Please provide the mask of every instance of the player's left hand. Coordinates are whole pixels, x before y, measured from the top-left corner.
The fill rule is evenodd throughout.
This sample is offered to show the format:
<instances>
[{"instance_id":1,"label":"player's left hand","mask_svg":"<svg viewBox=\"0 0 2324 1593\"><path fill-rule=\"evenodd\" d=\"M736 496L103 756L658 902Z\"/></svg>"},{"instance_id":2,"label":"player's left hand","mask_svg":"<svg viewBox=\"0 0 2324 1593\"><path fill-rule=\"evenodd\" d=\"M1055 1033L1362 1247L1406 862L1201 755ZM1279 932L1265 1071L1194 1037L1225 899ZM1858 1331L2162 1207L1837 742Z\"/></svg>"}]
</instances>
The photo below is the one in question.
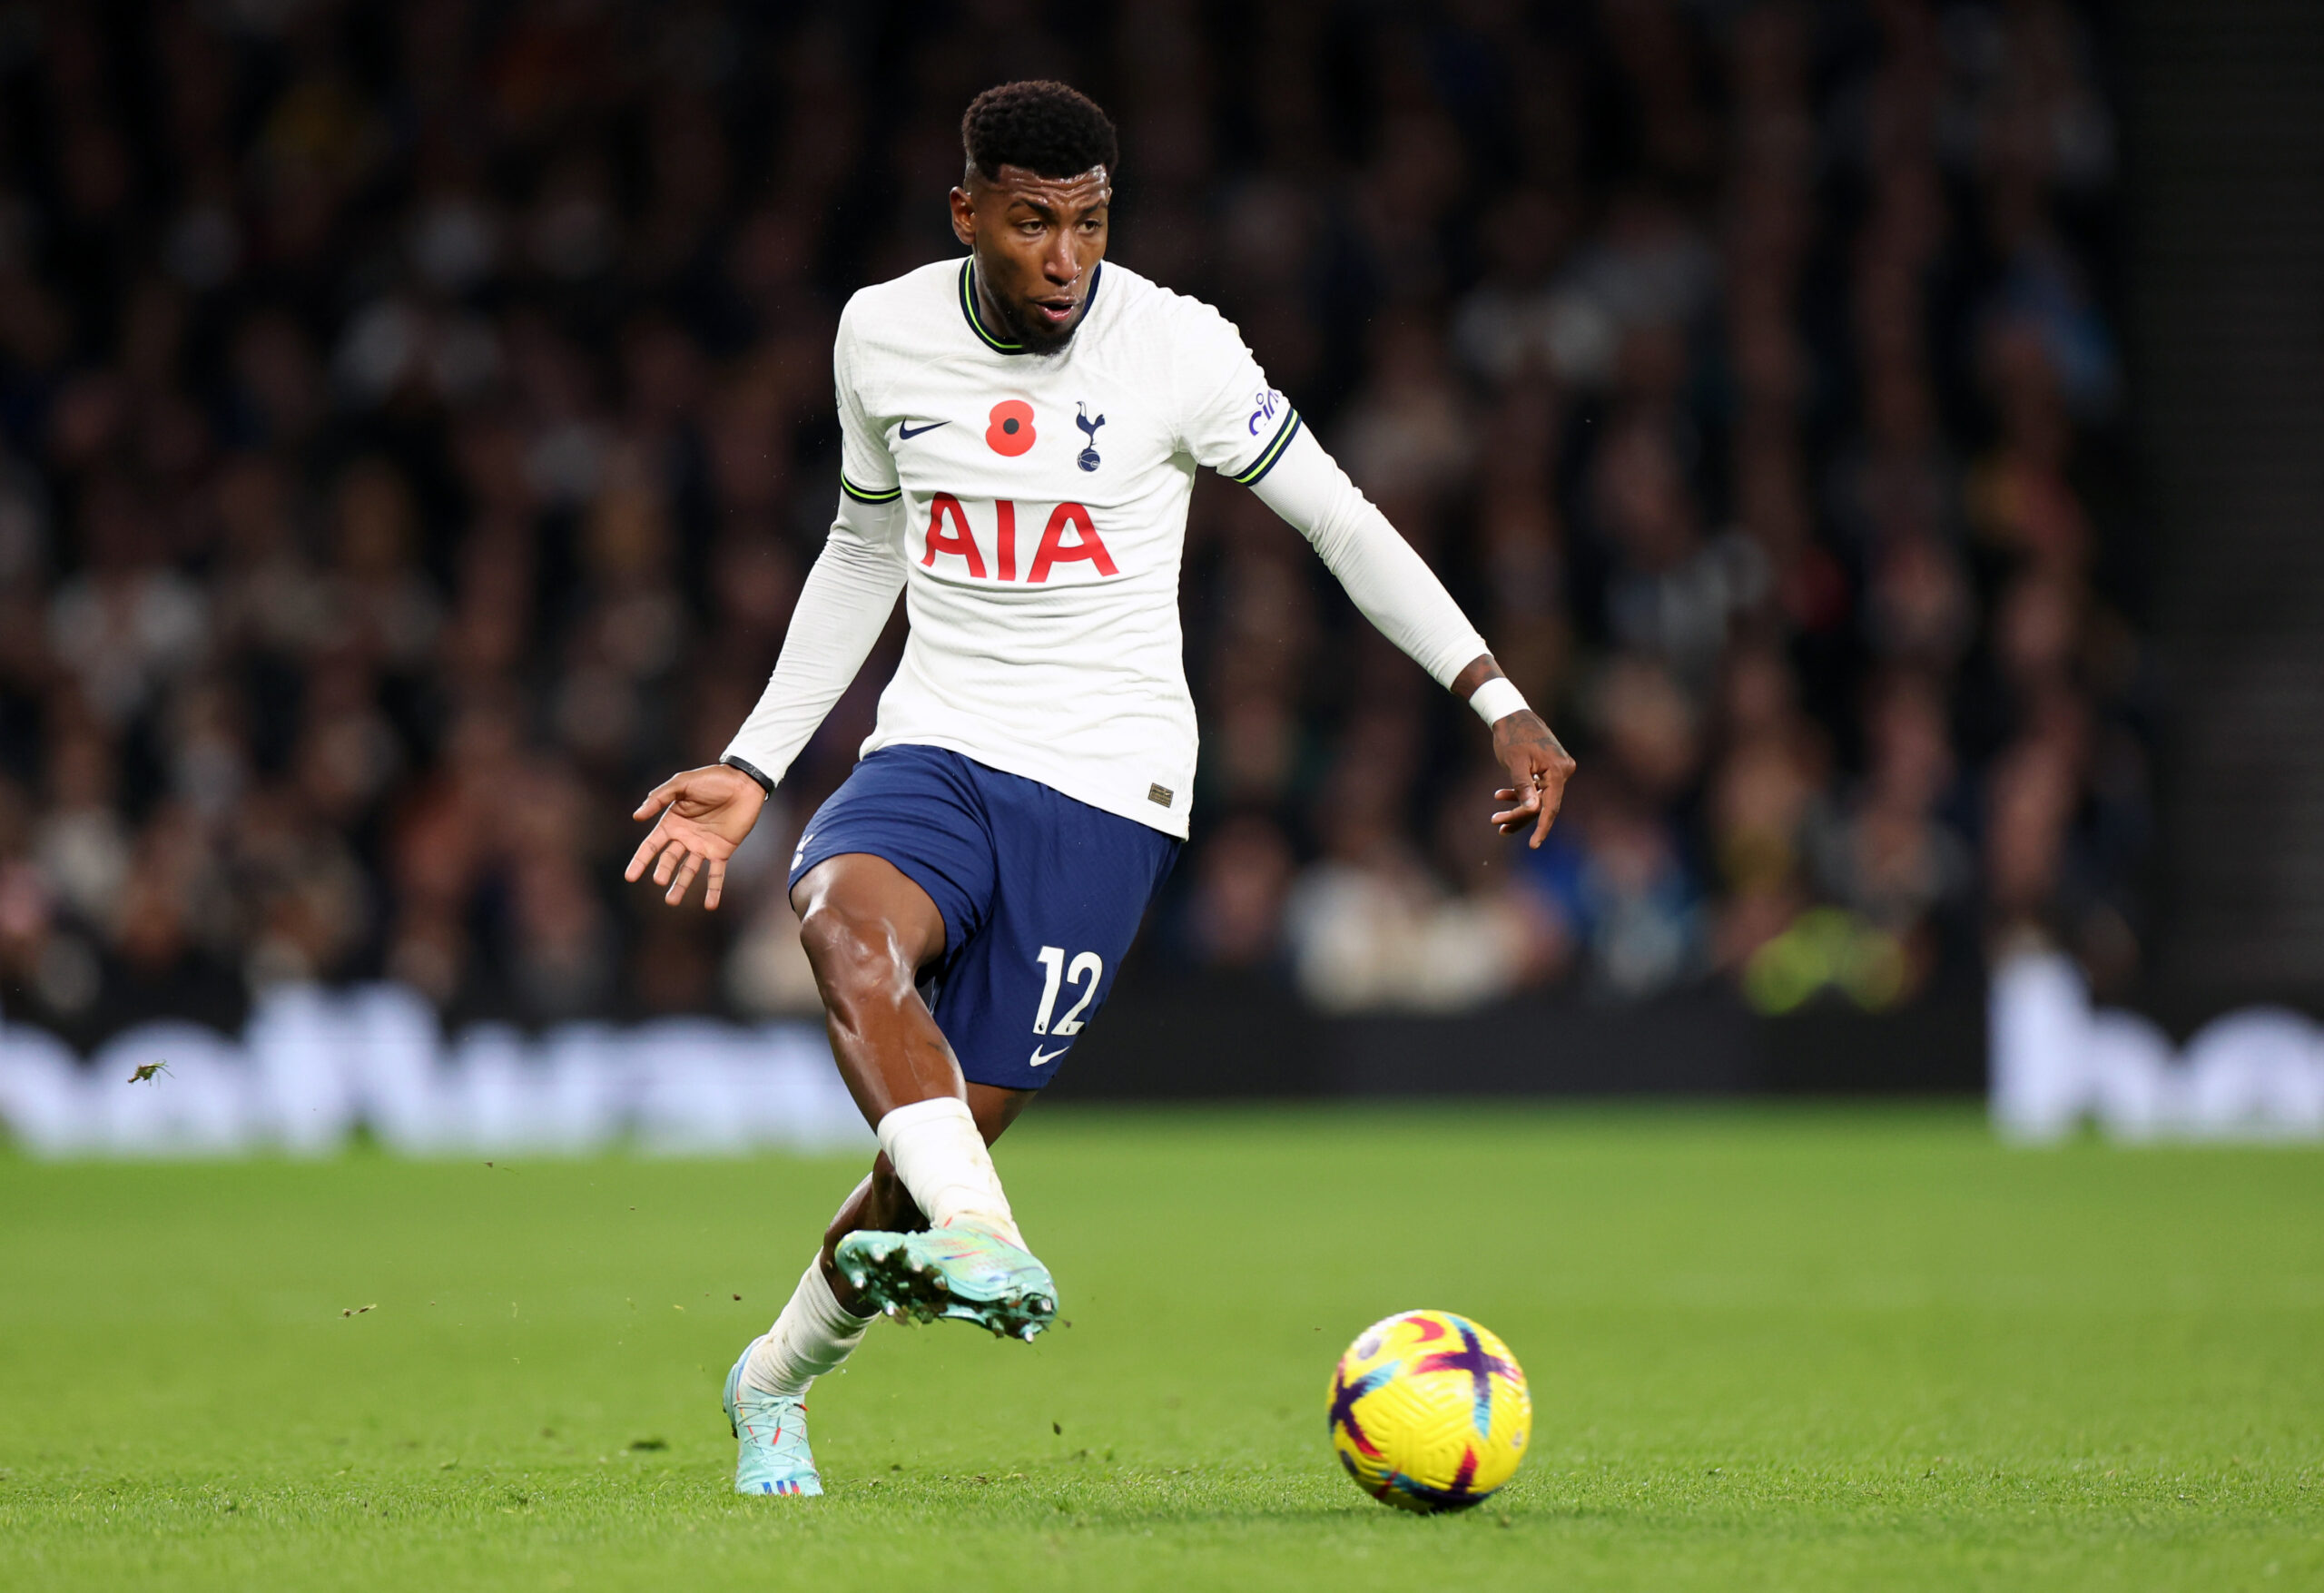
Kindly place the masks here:
<instances>
[{"instance_id":1,"label":"player's left hand","mask_svg":"<svg viewBox=\"0 0 2324 1593\"><path fill-rule=\"evenodd\" d=\"M1496 791L1496 799L1513 805L1493 815L1492 821L1502 835L1514 835L1531 828L1529 847L1538 849L1551 829L1561 805L1565 785L1577 765L1538 714L1528 708L1503 716L1492 727L1494 756L1511 775L1512 786Z\"/></svg>"}]
</instances>

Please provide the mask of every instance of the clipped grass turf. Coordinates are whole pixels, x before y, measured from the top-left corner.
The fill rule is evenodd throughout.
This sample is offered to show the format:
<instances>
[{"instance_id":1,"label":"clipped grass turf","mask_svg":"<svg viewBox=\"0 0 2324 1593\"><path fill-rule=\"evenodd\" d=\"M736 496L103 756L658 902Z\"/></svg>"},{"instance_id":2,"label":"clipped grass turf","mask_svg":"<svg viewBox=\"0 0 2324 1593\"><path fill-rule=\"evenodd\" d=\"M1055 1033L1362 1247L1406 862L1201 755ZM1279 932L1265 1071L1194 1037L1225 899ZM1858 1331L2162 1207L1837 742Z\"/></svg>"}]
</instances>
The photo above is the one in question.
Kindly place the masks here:
<instances>
[{"instance_id":1,"label":"clipped grass turf","mask_svg":"<svg viewBox=\"0 0 2324 1593\"><path fill-rule=\"evenodd\" d=\"M717 1385L735 1351L777 1307L857 1166L851 1161L403 1164L369 1155L318 1165L42 1165L0 1155L0 1588L1746 1588L2324 1587L2324 1154L2291 1150L2003 1150L1965 1110L1329 1110L1117 1114L1050 1107L1018 1126L1000 1157L1021 1217L1059 1279L1071 1327L1029 1348L950 1328L877 1328L849 1370L818 1385L813 1431L832 1494L819 1501L735 1499ZM1413 1519L1370 1503L1338 1473L1322 1428L1323 1393L1337 1352L1375 1317L1423 1303L1471 1313L1505 1336L1529 1372L1539 1419L1533 1455L1502 1495L1462 1517Z\"/></svg>"}]
</instances>

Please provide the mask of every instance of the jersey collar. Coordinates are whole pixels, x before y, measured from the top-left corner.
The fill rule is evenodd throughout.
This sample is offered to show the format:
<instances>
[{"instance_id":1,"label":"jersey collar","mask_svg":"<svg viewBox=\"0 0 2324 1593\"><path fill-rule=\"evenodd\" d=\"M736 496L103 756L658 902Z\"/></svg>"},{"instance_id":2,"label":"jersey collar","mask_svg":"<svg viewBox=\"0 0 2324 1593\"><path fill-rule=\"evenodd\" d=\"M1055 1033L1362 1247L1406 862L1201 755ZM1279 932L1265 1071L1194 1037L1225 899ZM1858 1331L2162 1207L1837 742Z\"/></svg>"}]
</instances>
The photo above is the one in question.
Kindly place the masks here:
<instances>
[{"instance_id":1,"label":"jersey collar","mask_svg":"<svg viewBox=\"0 0 2324 1593\"><path fill-rule=\"evenodd\" d=\"M1029 352L1023 344L1004 340L989 329L981 320L978 310L972 256L963 261L959 280L960 302L964 317L980 342L993 351L1004 355L1019 355ZM1102 261L1092 266L1092 282L1084 301L1083 320L1085 324L1102 281Z\"/></svg>"}]
</instances>

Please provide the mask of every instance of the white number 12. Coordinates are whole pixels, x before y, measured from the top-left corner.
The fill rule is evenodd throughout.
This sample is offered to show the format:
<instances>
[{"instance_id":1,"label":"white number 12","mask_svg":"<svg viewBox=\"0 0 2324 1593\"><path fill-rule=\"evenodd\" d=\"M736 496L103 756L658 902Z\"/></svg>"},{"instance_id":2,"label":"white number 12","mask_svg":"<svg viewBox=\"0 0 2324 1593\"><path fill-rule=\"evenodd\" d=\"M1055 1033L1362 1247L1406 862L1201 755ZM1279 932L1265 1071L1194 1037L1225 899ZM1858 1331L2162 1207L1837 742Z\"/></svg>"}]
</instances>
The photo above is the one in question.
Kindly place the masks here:
<instances>
[{"instance_id":1,"label":"white number 12","mask_svg":"<svg viewBox=\"0 0 2324 1593\"><path fill-rule=\"evenodd\" d=\"M1040 1035L1073 1036L1083 1027L1079 1016L1094 998L1102 972L1102 959L1093 952L1083 951L1073 958L1068 967L1063 948L1046 946L1039 949L1037 959L1046 968L1044 988L1032 1032ZM1068 982L1082 988L1079 998L1051 1028L1051 1018L1061 987Z\"/></svg>"}]
</instances>

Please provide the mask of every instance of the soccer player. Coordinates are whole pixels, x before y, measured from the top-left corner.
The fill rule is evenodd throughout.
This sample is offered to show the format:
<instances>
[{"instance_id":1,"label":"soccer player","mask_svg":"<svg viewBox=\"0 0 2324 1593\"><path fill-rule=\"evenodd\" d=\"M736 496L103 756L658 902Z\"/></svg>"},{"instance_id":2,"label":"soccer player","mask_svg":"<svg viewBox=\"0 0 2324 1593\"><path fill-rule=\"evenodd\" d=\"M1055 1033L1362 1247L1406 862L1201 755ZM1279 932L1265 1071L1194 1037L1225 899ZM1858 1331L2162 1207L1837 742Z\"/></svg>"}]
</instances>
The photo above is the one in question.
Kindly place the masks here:
<instances>
[{"instance_id":1,"label":"soccer player","mask_svg":"<svg viewBox=\"0 0 2324 1593\"><path fill-rule=\"evenodd\" d=\"M773 679L718 764L675 775L635 811L656 823L627 865L681 905L699 874L714 910L727 862L800 750L858 670L903 593L910 635L856 768L805 826L788 875L839 1069L880 1141L873 1169L842 1206L776 1323L744 1350L724 1383L742 1493L820 1493L803 1418L809 1383L848 1356L877 1313L958 1319L1030 1340L1055 1314L1057 1289L1025 1242L988 1151L1097 1018L1143 915L1187 836L1197 723L1183 675L1177 594L1191 485L1199 466L1246 486L1307 538L1371 622L1484 719L1510 782L1491 821L1504 834L1546 835L1574 764L1425 565L1320 447L1221 314L1105 260L1117 149L1115 127L1091 100L1057 82L1017 82L985 92L962 118L967 172L950 197L955 234L970 252L855 293L842 318L833 351L843 467L836 520L801 594Z\"/></svg>"}]
</instances>

